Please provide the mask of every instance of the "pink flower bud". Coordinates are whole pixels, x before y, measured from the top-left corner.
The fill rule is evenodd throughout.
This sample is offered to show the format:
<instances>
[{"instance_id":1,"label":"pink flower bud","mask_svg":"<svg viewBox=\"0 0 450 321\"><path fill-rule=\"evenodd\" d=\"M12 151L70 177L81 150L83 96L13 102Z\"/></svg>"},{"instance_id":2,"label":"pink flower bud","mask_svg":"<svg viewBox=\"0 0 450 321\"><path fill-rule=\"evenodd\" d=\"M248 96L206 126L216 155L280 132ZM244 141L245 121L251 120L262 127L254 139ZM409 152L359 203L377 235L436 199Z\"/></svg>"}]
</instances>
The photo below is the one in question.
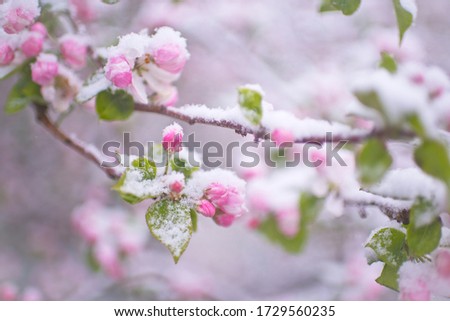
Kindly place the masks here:
<instances>
[{"instance_id":1,"label":"pink flower bud","mask_svg":"<svg viewBox=\"0 0 450 321\"><path fill-rule=\"evenodd\" d=\"M166 127L163 131L163 137L162 144L164 149L170 152L178 152L182 149L183 131L182 127L179 124L175 123L171 125Z\"/></svg>"},{"instance_id":2,"label":"pink flower bud","mask_svg":"<svg viewBox=\"0 0 450 321\"><path fill-rule=\"evenodd\" d=\"M221 184L217 183L213 183L206 189L206 197L217 207L223 212L230 215L238 216L242 215L245 211L244 201L243 197L235 187L230 186L226 187Z\"/></svg>"},{"instance_id":3,"label":"pink flower bud","mask_svg":"<svg viewBox=\"0 0 450 321\"><path fill-rule=\"evenodd\" d=\"M107 63L105 67L106 77L109 80L118 88L126 88L130 86L132 82L132 69L125 56L122 55L109 58Z\"/></svg>"},{"instance_id":4,"label":"pink flower bud","mask_svg":"<svg viewBox=\"0 0 450 321\"><path fill-rule=\"evenodd\" d=\"M184 187L184 185L183 183L179 181L175 181L169 185L170 190L174 193L179 194L181 193Z\"/></svg>"},{"instance_id":5,"label":"pink flower bud","mask_svg":"<svg viewBox=\"0 0 450 321\"><path fill-rule=\"evenodd\" d=\"M75 69L79 69L83 68L86 64L87 52L87 46L83 43L77 39L71 37L62 40L60 44L60 48L63 58L68 65Z\"/></svg>"},{"instance_id":6,"label":"pink flower bud","mask_svg":"<svg viewBox=\"0 0 450 321\"><path fill-rule=\"evenodd\" d=\"M31 25L35 18L38 13L30 8L25 8L19 7L17 8L11 8L5 17L6 21L3 26L4 31L9 34L15 34L20 32L27 27Z\"/></svg>"},{"instance_id":7,"label":"pink flower bud","mask_svg":"<svg viewBox=\"0 0 450 321\"><path fill-rule=\"evenodd\" d=\"M0 47L0 65L3 66L8 65L13 61L15 56L14 51L8 44L1 44Z\"/></svg>"},{"instance_id":8,"label":"pink flower bud","mask_svg":"<svg viewBox=\"0 0 450 321\"><path fill-rule=\"evenodd\" d=\"M168 72L175 74L180 73L184 67L187 60L187 58L182 49L176 44L166 44L156 49L153 53L153 58L156 65L160 68Z\"/></svg>"},{"instance_id":9,"label":"pink flower bud","mask_svg":"<svg viewBox=\"0 0 450 321\"><path fill-rule=\"evenodd\" d=\"M201 200L198 206L197 207L197 212L201 214L206 217L212 217L215 215L216 211L216 209L212 203L206 200Z\"/></svg>"},{"instance_id":10,"label":"pink flower bud","mask_svg":"<svg viewBox=\"0 0 450 321\"><path fill-rule=\"evenodd\" d=\"M232 225L235 219L235 217L234 215L226 214L217 214L219 215L215 215L214 218L213 218L216 224L223 227L228 227Z\"/></svg>"},{"instance_id":11,"label":"pink flower bud","mask_svg":"<svg viewBox=\"0 0 450 321\"><path fill-rule=\"evenodd\" d=\"M33 32L29 34L29 35L21 45L21 49L24 54L27 58L35 57L39 55L41 52L43 47L44 39L44 37L39 33Z\"/></svg>"},{"instance_id":12,"label":"pink flower bud","mask_svg":"<svg viewBox=\"0 0 450 321\"><path fill-rule=\"evenodd\" d=\"M73 13L76 18L86 23L86 22L90 22L95 19L96 15L94 9L91 4L93 2L89 0L70 0L71 8Z\"/></svg>"},{"instance_id":13,"label":"pink flower bud","mask_svg":"<svg viewBox=\"0 0 450 321\"><path fill-rule=\"evenodd\" d=\"M30 31L36 32L42 35L44 38L47 37L48 33L47 29L44 24L40 22L36 22L30 27Z\"/></svg>"},{"instance_id":14,"label":"pink flower bud","mask_svg":"<svg viewBox=\"0 0 450 321\"><path fill-rule=\"evenodd\" d=\"M31 66L32 72L32 80L38 84L42 86L46 86L51 84L53 80L58 74L59 67L56 56L48 54L41 54L38 58L36 62Z\"/></svg>"},{"instance_id":15,"label":"pink flower bud","mask_svg":"<svg viewBox=\"0 0 450 321\"><path fill-rule=\"evenodd\" d=\"M276 146L280 147L283 144L287 145L288 143L292 143L294 142L294 138L293 133L285 129L276 129L272 132L271 137L272 141L274 141L276 145Z\"/></svg>"},{"instance_id":16,"label":"pink flower bud","mask_svg":"<svg viewBox=\"0 0 450 321\"><path fill-rule=\"evenodd\" d=\"M437 255L435 260L436 268L437 271L439 275L440 276L444 278L450 278L450 251L448 250L441 250Z\"/></svg>"}]
</instances>

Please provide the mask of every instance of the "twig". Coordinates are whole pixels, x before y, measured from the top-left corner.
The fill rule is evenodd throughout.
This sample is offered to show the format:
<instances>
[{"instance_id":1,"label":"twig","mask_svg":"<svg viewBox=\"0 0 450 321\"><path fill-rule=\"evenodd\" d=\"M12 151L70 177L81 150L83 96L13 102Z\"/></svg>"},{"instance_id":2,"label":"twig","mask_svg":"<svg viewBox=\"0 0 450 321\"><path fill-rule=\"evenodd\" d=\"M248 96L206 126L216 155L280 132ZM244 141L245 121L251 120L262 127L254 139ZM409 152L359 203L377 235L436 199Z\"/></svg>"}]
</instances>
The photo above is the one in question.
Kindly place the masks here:
<instances>
[{"instance_id":1,"label":"twig","mask_svg":"<svg viewBox=\"0 0 450 321\"><path fill-rule=\"evenodd\" d=\"M57 127L54 122L51 121L46 112L47 108L46 106L38 105L34 105L36 113L37 121L54 137L65 144L67 146L95 164L108 175L111 179L116 179L120 178L120 174L115 168L102 166L102 161L98 154L93 151L89 146L89 145L79 140L74 137L71 137L66 134Z\"/></svg>"}]
</instances>

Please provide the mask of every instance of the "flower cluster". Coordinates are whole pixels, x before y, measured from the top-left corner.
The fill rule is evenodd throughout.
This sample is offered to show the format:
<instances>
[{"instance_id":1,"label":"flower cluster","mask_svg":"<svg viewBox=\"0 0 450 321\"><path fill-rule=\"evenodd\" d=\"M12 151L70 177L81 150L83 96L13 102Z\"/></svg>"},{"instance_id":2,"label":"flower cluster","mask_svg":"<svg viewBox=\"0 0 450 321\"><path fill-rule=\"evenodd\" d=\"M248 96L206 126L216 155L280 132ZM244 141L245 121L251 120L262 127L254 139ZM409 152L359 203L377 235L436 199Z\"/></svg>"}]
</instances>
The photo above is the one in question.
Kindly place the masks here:
<instances>
[{"instance_id":1,"label":"flower cluster","mask_svg":"<svg viewBox=\"0 0 450 321\"><path fill-rule=\"evenodd\" d=\"M73 211L73 223L76 230L88 244L92 258L108 275L114 278L121 278L124 274L123 262L125 258L135 255L144 249L148 234L144 225L134 216L125 214L123 210L116 208L112 208L106 207L97 200L91 199Z\"/></svg>"},{"instance_id":2,"label":"flower cluster","mask_svg":"<svg viewBox=\"0 0 450 321\"><path fill-rule=\"evenodd\" d=\"M155 31L154 35L149 35L147 30L144 30L139 33L132 33L121 37L117 46L108 48L106 54L107 62L104 70L105 76L111 83L114 87L126 90L133 95L136 102L147 104L150 98L153 103L162 105L171 106L175 104L178 98L177 89L171 84L179 78L187 60L189 59L189 54L186 48L186 40L181 37L180 33L169 27L161 27Z\"/></svg>"}]
</instances>

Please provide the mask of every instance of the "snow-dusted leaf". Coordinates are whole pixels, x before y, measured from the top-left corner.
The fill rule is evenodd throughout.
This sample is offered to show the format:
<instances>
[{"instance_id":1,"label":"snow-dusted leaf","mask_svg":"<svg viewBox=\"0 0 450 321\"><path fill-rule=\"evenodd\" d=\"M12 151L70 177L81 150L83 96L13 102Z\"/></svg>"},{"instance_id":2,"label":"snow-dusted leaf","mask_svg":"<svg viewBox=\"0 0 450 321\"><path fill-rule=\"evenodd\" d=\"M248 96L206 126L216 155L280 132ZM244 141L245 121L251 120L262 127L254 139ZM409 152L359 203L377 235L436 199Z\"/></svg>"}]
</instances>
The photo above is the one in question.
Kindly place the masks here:
<instances>
[{"instance_id":1,"label":"snow-dusted leaf","mask_svg":"<svg viewBox=\"0 0 450 321\"><path fill-rule=\"evenodd\" d=\"M396 73L398 68L397 63L394 58L393 56L388 53L383 52L381 55L380 67L383 68L391 73Z\"/></svg>"},{"instance_id":2,"label":"snow-dusted leaf","mask_svg":"<svg viewBox=\"0 0 450 321\"><path fill-rule=\"evenodd\" d=\"M97 95L96 100L96 110L98 115L100 119L108 121L121 120L125 120L130 117L134 110L134 102L132 96L126 92L122 90L118 90L113 92L109 90L104 90Z\"/></svg>"},{"instance_id":3,"label":"snow-dusted leaf","mask_svg":"<svg viewBox=\"0 0 450 321\"><path fill-rule=\"evenodd\" d=\"M143 168L129 168L124 172L118 182L114 185L112 189L118 192L122 199L131 204L136 204L146 199L158 197L159 193L157 185L159 184L151 180L155 179L156 172L156 168L153 163L147 160L147 162L141 161L137 159L132 163L139 162L144 162ZM155 188L151 188L151 185L155 185Z\"/></svg>"},{"instance_id":4,"label":"snow-dusted leaf","mask_svg":"<svg viewBox=\"0 0 450 321\"><path fill-rule=\"evenodd\" d=\"M31 80L31 75L25 72L21 79L14 85L9 94L7 100L5 104L5 113L12 114L20 111L26 107L33 102L43 104L44 102L41 94L39 85L38 85Z\"/></svg>"},{"instance_id":5,"label":"snow-dusted leaf","mask_svg":"<svg viewBox=\"0 0 450 321\"><path fill-rule=\"evenodd\" d=\"M175 155L175 157L170 160L170 165L173 171L180 172L187 178L190 178L195 171L199 170L199 167L192 166L188 161L182 158Z\"/></svg>"},{"instance_id":6,"label":"snow-dusted leaf","mask_svg":"<svg viewBox=\"0 0 450 321\"><path fill-rule=\"evenodd\" d=\"M409 254L415 257L421 257L432 252L432 251L438 247L441 237L442 224L438 216L439 213L434 210L431 204L421 199L418 200L411 210L410 215L410 222L407 229L406 239L409 251ZM436 217L429 224L421 224L424 220L423 216L429 217L434 211L436 214L431 216Z\"/></svg>"},{"instance_id":7,"label":"snow-dusted leaf","mask_svg":"<svg viewBox=\"0 0 450 321\"><path fill-rule=\"evenodd\" d=\"M449 153L445 145L437 140L429 139L425 139L419 147L415 150L414 157L415 161L420 168L426 173L436 178L441 180L449 186L450 186L450 162Z\"/></svg>"},{"instance_id":8,"label":"snow-dusted leaf","mask_svg":"<svg viewBox=\"0 0 450 321\"><path fill-rule=\"evenodd\" d=\"M395 291L398 291L398 273L399 267L394 267L387 264L385 264L381 274L376 280L377 283L381 285L385 286Z\"/></svg>"},{"instance_id":9,"label":"snow-dusted leaf","mask_svg":"<svg viewBox=\"0 0 450 321\"><path fill-rule=\"evenodd\" d=\"M382 228L374 233L366 245L374 251L378 258L378 260L383 262L392 267L399 268L403 262L407 259L407 254L405 244L405 240L406 236L402 231L392 228Z\"/></svg>"},{"instance_id":10,"label":"snow-dusted leaf","mask_svg":"<svg viewBox=\"0 0 450 321\"><path fill-rule=\"evenodd\" d=\"M323 0L319 10L321 12L336 11L340 11L345 15L351 15L355 12L357 11L360 6L361 2L361 0Z\"/></svg>"},{"instance_id":11,"label":"snow-dusted leaf","mask_svg":"<svg viewBox=\"0 0 450 321\"><path fill-rule=\"evenodd\" d=\"M410 28L416 16L417 12L417 8L415 4L414 0L393 0L393 1L399 32L400 43L402 42L405 32Z\"/></svg>"},{"instance_id":12,"label":"snow-dusted leaf","mask_svg":"<svg viewBox=\"0 0 450 321\"><path fill-rule=\"evenodd\" d=\"M193 226L191 215L191 209L185 205L178 201L174 201L169 199L163 199L152 204L149 208L146 215L147 224L153 236L168 248L174 259L175 263L177 263L180 257L186 249L192 236Z\"/></svg>"},{"instance_id":13,"label":"snow-dusted leaf","mask_svg":"<svg viewBox=\"0 0 450 321\"><path fill-rule=\"evenodd\" d=\"M369 139L362 147L356 157L356 163L358 168L359 178L363 184L368 185L378 182L383 176L392 164L392 158L384 143L377 139Z\"/></svg>"},{"instance_id":14,"label":"snow-dusted leaf","mask_svg":"<svg viewBox=\"0 0 450 321\"><path fill-rule=\"evenodd\" d=\"M150 180L155 178L156 176L157 170L155 162L145 157L141 157L132 161L132 166L142 171L143 175L143 179Z\"/></svg>"},{"instance_id":15,"label":"snow-dusted leaf","mask_svg":"<svg viewBox=\"0 0 450 321\"><path fill-rule=\"evenodd\" d=\"M261 121L263 115L262 102L263 96L261 92L248 86L243 86L238 89L239 95L239 104L244 115L251 123L255 125L259 125Z\"/></svg>"}]
</instances>

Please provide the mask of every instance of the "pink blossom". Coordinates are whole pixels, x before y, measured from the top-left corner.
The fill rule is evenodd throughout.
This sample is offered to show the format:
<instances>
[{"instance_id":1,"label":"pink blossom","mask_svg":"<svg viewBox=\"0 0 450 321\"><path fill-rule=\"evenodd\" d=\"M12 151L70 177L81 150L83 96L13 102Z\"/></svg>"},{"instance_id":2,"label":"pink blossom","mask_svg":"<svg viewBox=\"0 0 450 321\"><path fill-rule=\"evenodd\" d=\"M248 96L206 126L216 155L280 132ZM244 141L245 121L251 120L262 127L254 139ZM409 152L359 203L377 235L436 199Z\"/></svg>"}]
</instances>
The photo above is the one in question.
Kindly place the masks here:
<instances>
[{"instance_id":1,"label":"pink blossom","mask_svg":"<svg viewBox=\"0 0 450 321\"><path fill-rule=\"evenodd\" d=\"M44 37L39 33L35 32L31 32L29 35L21 45L21 49L24 54L27 58L34 57L38 56L41 52L43 47L44 39Z\"/></svg>"},{"instance_id":2,"label":"pink blossom","mask_svg":"<svg viewBox=\"0 0 450 321\"><path fill-rule=\"evenodd\" d=\"M0 65L3 66L8 65L13 61L15 56L14 51L8 44L4 43L5 44L0 44Z\"/></svg>"},{"instance_id":3,"label":"pink blossom","mask_svg":"<svg viewBox=\"0 0 450 321\"><path fill-rule=\"evenodd\" d=\"M175 74L180 73L184 67L187 60L187 58L180 46L176 44L165 44L154 51L152 56L156 65L162 69L168 72Z\"/></svg>"},{"instance_id":4,"label":"pink blossom","mask_svg":"<svg viewBox=\"0 0 450 321\"><path fill-rule=\"evenodd\" d=\"M67 64L71 67L75 69L79 69L83 68L86 64L87 52L87 46L83 42L79 40L74 37L66 37L61 40L60 47L61 52L64 59Z\"/></svg>"},{"instance_id":5,"label":"pink blossom","mask_svg":"<svg viewBox=\"0 0 450 321\"><path fill-rule=\"evenodd\" d=\"M179 96L178 95L178 91L176 87L172 86L168 86L168 88L162 91L158 92L154 99L154 103L158 105L162 105L167 107L171 107L175 105L178 101Z\"/></svg>"},{"instance_id":6,"label":"pink blossom","mask_svg":"<svg viewBox=\"0 0 450 321\"><path fill-rule=\"evenodd\" d=\"M179 181L175 181L169 185L170 190L174 193L179 194L181 193L184 187L184 186L183 182Z\"/></svg>"},{"instance_id":7,"label":"pink blossom","mask_svg":"<svg viewBox=\"0 0 450 321\"><path fill-rule=\"evenodd\" d=\"M36 62L31 66L32 72L32 77L33 81L42 86L50 85L58 73L59 67L56 56L48 54L41 54L38 58Z\"/></svg>"},{"instance_id":8,"label":"pink blossom","mask_svg":"<svg viewBox=\"0 0 450 321\"><path fill-rule=\"evenodd\" d=\"M225 186L221 184L217 183L213 183L206 189L206 197L217 207L224 213L229 215L236 216L240 216L245 212L244 199L240 192L236 188L232 186Z\"/></svg>"},{"instance_id":9,"label":"pink blossom","mask_svg":"<svg viewBox=\"0 0 450 321\"><path fill-rule=\"evenodd\" d=\"M228 227L232 225L236 217L236 216L228 214L222 213L224 214L218 214L213 217L215 218L213 218L216 224L223 227Z\"/></svg>"},{"instance_id":10,"label":"pink blossom","mask_svg":"<svg viewBox=\"0 0 450 321\"><path fill-rule=\"evenodd\" d=\"M276 129L272 132L271 136L272 142L273 140L278 147L279 147L283 145L284 144L285 145L289 143L293 143L294 139L294 137L291 131L284 129Z\"/></svg>"},{"instance_id":11,"label":"pink blossom","mask_svg":"<svg viewBox=\"0 0 450 321\"><path fill-rule=\"evenodd\" d=\"M106 77L109 80L118 88L126 88L130 86L132 82L132 69L130 65L124 55L120 55L109 58L107 63L105 67Z\"/></svg>"},{"instance_id":12,"label":"pink blossom","mask_svg":"<svg viewBox=\"0 0 450 321\"><path fill-rule=\"evenodd\" d=\"M96 246L94 250L95 256L99 263L102 267L107 273L109 275L114 278L119 278L123 277L124 272L120 263L120 261L116 251L111 247L107 245L99 245L101 246Z\"/></svg>"},{"instance_id":13,"label":"pink blossom","mask_svg":"<svg viewBox=\"0 0 450 321\"><path fill-rule=\"evenodd\" d=\"M442 249L443 250L440 250L436 257L435 262L437 272L441 277L450 279L450 251Z\"/></svg>"},{"instance_id":14,"label":"pink blossom","mask_svg":"<svg viewBox=\"0 0 450 321\"><path fill-rule=\"evenodd\" d=\"M201 200L198 206L197 207L197 212L201 214L206 217L212 217L215 215L216 211L216 209L212 203L207 200Z\"/></svg>"},{"instance_id":15,"label":"pink blossom","mask_svg":"<svg viewBox=\"0 0 450 321\"><path fill-rule=\"evenodd\" d=\"M162 144L164 149L170 152L178 152L182 149L183 131L182 127L179 124L175 123L171 125L166 127L163 131L163 135Z\"/></svg>"},{"instance_id":16,"label":"pink blossom","mask_svg":"<svg viewBox=\"0 0 450 321\"><path fill-rule=\"evenodd\" d=\"M300 214L296 208L288 208L281 210L277 211L275 216L277 221L278 226L281 232L285 235L289 237L293 237L299 232L300 218Z\"/></svg>"},{"instance_id":17,"label":"pink blossom","mask_svg":"<svg viewBox=\"0 0 450 321\"><path fill-rule=\"evenodd\" d=\"M42 23L40 22L36 22L30 27L30 31L36 32L40 34L44 37L47 37L48 33L46 26Z\"/></svg>"},{"instance_id":18,"label":"pink blossom","mask_svg":"<svg viewBox=\"0 0 450 321\"><path fill-rule=\"evenodd\" d=\"M15 34L20 32L32 24L35 18L39 14L38 10L31 5L30 7L11 7L6 16L6 21L3 25L4 31L9 34Z\"/></svg>"},{"instance_id":19,"label":"pink blossom","mask_svg":"<svg viewBox=\"0 0 450 321\"><path fill-rule=\"evenodd\" d=\"M85 23L94 20L96 15L94 9L91 4L93 2L89 0L70 0L71 8L74 16L78 19Z\"/></svg>"}]
</instances>

